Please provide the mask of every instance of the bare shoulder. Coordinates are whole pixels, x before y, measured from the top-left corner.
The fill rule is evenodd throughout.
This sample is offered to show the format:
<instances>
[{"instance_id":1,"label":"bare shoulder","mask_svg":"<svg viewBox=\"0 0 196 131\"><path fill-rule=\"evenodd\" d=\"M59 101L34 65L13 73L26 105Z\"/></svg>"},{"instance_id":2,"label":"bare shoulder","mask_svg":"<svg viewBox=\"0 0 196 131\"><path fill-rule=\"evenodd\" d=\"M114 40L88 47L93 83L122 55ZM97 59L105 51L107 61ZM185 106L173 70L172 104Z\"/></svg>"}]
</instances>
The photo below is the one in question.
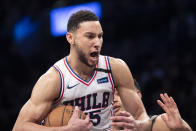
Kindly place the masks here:
<instances>
[{"instance_id":1,"label":"bare shoulder","mask_svg":"<svg viewBox=\"0 0 196 131\"><path fill-rule=\"evenodd\" d=\"M111 68L115 83L116 86L120 86L122 85L123 87L131 87L129 86L123 86L124 85L129 85L134 82L133 81L133 80L131 72L127 64L121 59L117 58L109 57Z\"/></svg>"},{"instance_id":2,"label":"bare shoulder","mask_svg":"<svg viewBox=\"0 0 196 131\"><path fill-rule=\"evenodd\" d=\"M124 73L124 75L129 74L130 71L128 65L121 59L117 58L109 57L111 68L113 74L116 75L114 74L119 74L119 73L123 75Z\"/></svg>"},{"instance_id":3,"label":"bare shoulder","mask_svg":"<svg viewBox=\"0 0 196 131\"><path fill-rule=\"evenodd\" d=\"M127 65L123 60L119 58L109 57L110 62L110 66L111 65L113 69L117 69L123 67L121 66L125 66L126 68Z\"/></svg>"},{"instance_id":4,"label":"bare shoulder","mask_svg":"<svg viewBox=\"0 0 196 131\"><path fill-rule=\"evenodd\" d=\"M153 126L152 131L170 131L170 130L166 125L162 119L160 114L156 119Z\"/></svg>"},{"instance_id":5,"label":"bare shoulder","mask_svg":"<svg viewBox=\"0 0 196 131\"><path fill-rule=\"evenodd\" d=\"M35 105L37 101L36 100L34 101L34 99L37 99L47 101L52 101L56 98L58 97L60 90L61 83L59 74L52 66L46 73L41 76L35 85L33 91L32 90L31 100L33 100L35 103Z\"/></svg>"},{"instance_id":6,"label":"bare shoulder","mask_svg":"<svg viewBox=\"0 0 196 131\"><path fill-rule=\"evenodd\" d=\"M25 104L22 108L15 124L16 127L21 127L18 125L20 125L24 122L29 122L40 123L44 118L50 110L52 105L55 98L57 98L60 90L60 77L57 71L52 67L46 72L46 73L41 76L37 82L34 87L30 98Z\"/></svg>"}]
</instances>

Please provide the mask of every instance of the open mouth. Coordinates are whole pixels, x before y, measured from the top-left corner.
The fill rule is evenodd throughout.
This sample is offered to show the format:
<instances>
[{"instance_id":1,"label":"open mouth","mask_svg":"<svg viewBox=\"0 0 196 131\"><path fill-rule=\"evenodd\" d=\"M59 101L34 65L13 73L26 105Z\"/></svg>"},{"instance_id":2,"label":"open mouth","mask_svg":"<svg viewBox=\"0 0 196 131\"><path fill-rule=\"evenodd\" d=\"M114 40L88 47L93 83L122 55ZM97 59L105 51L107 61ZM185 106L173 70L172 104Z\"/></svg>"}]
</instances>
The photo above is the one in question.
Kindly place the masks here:
<instances>
[{"instance_id":1,"label":"open mouth","mask_svg":"<svg viewBox=\"0 0 196 131\"><path fill-rule=\"evenodd\" d=\"M98 52L93 52L89 54L91 55L89 56L94 57L98 57Z\"/></svg>"}]
</instances>

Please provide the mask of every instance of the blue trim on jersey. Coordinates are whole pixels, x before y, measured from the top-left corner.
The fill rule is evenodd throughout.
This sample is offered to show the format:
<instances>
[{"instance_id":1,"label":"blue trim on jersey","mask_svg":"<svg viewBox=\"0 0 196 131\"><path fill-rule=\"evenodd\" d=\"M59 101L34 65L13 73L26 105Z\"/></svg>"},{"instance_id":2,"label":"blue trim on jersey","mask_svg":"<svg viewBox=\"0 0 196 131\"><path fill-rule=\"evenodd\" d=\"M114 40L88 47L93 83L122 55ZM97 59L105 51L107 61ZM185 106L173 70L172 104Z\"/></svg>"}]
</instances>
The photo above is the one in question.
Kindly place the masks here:
<instances>
[{"instance_id":1,"label":"blue trim on jersey","mask_svg":"<svg viewBox=\"0 0 196 131\"><path fill-rule=\"evenodd\" d=\"M94 73L91 78L87 81L84 80L76 74L69 64L67 60L67 56L65 59L66 63L71 71L72 71L73 74L81 80L86 83L89 83L93 78L96 73L96 71L94 71Z\"/></svg>"},{"instance_id":2,"label":"blue trim on jersey","mask_svg":"<svg viewBox=\"0 0 196 131\"><path fill-rule=\"evenodd\" d=\"M111 68L109 58L107 55L107 59L109 67L109 68L111 71L111 78L115 89L115 85L113 77Z\"/></svg>"},{"instance_id":3,"label":"blue trim on jersey","mask_svg":"<svg viewBox=\"0 0 196 131\"><path fill-rule=\"evenodd\" d=\"M60 78L61 82L61 86L60 90L59 95L55 100L56 101L60 98L62 91L63 86L62 81L62 75L60 71L59 71L57 67L53 66L58 72L60 75L61 80Z\"/></svg>"}]
</instances>

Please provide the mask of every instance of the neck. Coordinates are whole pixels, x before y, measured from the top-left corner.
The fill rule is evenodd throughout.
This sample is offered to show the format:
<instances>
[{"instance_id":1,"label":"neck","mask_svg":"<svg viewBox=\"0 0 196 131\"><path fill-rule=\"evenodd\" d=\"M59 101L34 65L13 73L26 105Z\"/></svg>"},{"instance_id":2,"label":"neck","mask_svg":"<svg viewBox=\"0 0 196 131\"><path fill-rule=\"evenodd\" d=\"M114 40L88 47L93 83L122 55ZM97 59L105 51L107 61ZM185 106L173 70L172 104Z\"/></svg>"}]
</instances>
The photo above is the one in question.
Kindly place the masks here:
<instances>
[{"instance_id":1,"label":"neck","mask_svg":"<svg viewBox=\"0 0 196 131\"><path fill-rule=\"evenodd\" d=\"M78 57L74 57L73 55L69 55L67 58L67 60L69 64L74 71L78 75L83 78L85 76L86 77L88 77L83 79L88 79L90 77L91 77L94 72L95 67L90 67L86 65L86 64L81 61L80 61Z\"/></svg>"}]
</instances>

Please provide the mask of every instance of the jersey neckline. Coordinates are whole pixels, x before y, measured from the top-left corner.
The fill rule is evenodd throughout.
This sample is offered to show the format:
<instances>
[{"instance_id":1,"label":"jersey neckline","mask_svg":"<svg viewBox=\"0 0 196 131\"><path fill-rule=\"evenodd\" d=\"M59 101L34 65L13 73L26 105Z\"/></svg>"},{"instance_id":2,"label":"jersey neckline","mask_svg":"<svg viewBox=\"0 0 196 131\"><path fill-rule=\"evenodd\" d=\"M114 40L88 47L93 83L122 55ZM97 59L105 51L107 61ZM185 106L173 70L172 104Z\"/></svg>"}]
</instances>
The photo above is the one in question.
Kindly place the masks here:
<instances>
[{"instance_id":1,"label":"jersey neckline","mask_svg":"<svg viewBox=\"0 0 196 131\"><path fill-rule=\"evenodd\" d=\"M94 71L93 75L92 76L88 81L84 80L79 76L78 77L77 73L74 72L74 71L69 64L67 60L67 57L64 58L64 63L66 67L72 76L82 83L88 86L89 86L94 79L97 73L97 71Z\"/></svg>"}]
</instances>

